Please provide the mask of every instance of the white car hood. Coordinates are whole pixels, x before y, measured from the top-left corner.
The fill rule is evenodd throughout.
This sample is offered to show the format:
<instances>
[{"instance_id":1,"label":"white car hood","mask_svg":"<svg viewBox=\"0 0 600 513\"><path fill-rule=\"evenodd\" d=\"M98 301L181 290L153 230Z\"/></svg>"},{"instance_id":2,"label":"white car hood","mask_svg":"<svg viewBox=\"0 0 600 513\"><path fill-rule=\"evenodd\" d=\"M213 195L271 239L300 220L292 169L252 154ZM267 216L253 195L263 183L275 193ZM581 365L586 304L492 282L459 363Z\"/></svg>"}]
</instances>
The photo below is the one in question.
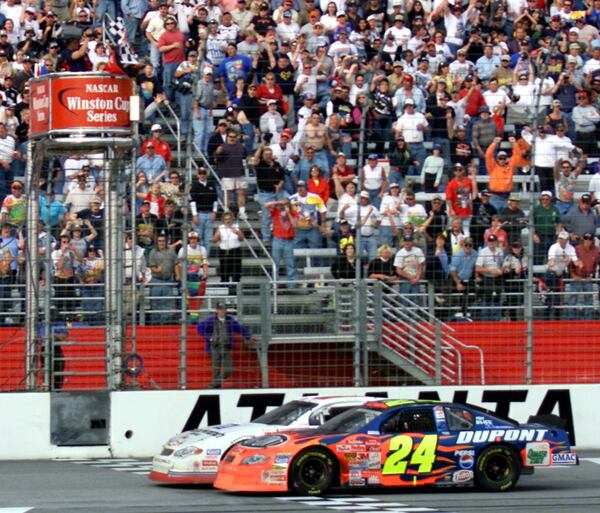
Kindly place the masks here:
<instances>
[{"instance_id":1,"label":"white car hood","mask_svg":"<svg viewBox=\"0 0 600 513\"><path fill-rule=\"evenodd\" d=\"M240 440L261 435L267 432L277 431L288 428L288 426L282 425L273 425L254 423L246 423L244 424L229 424L215 425L184 432L171 438L164 447L176 450L189 445L194 445L217 444L220 446L224 443L229 445L238 439Z\"/></svg>"}]
</instances>

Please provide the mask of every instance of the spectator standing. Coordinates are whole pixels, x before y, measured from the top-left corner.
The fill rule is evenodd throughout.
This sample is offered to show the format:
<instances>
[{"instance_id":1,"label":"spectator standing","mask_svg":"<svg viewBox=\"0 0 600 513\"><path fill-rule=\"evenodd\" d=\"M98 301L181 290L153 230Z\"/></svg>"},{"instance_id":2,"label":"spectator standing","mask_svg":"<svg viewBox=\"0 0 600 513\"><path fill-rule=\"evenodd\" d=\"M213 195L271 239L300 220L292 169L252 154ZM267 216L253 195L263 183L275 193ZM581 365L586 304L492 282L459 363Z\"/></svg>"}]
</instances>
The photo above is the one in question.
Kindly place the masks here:
<instances>
[{"instance_id":1,"label":"spectator standing","mask_svg":"<svg viewBox=\"0 0 600 513\"><path fill-rule=\"evenodd\" d=\"M526 224L526 216L524 212L520 207L520 196L516 193L511 193L508 198L508 206L500 211L500 215L504 228L508 235L510 243L521 239L521 233Z\"/></svg>"},{"instance_id":2,"label":"spectator standing","mask_svg":"<svg viewBox=\"0 0 600 513\"><path fill-rule=\"evenodd\" d=\"M534 218L534 233L533 238L534 246L533 261L534 265L542 265L546 260L549 248L555 242L557 233L563 229L560 224L561 218L560 212L557 207L552 204L553 195L551 191L542 191L539 203L534 208L533 214Z\"/></svg>"},{"instance_id":3,"label":"spectator standing","mask_svg":"<svg viewBox=\"0 0 600 513\"><path fill-rule=\"evenodd\" d=\"M514 147L512 157L508 161L508 155L504 150L500 150L494 158L494 154L501 141L501 137L495 137L492 143L485 152L485 163L489 179L489 184L490 202L498 211L506 207L509 195L512 191L513 185L513 178L519 157L516 146Z\"/></svg>"},{"instance_id":4,"label":"spectator standing","mask_svg":"<svg viewBox=\"0 0 600 513\"><path fill-rule=\"evenodd\" d=\"M524 252L520 241L513 241L509 250L505 257L502 266L505 282L504 290L505 294L505 320L515 321L523 317L520 313L523 300L524 284L527 276L528 264L528 259Z\"/></svg>"},{"instance_id":5,"label":"spectator standing","mask_svg":"<svg viewBox=\"0 0 600 513\"><path fill-rule=\"evenodd\" d=\"M557 198L556 205L561 215L566 215L572 208L575 205L574 194L577 184L578 177L583 171L586 159L584 154L579 160L575 169L569 160L557 159L554 165L554 179Z\"/></svg>"},{"instance_id":6,"label":"spectator standing","mask_svg":"<svg viewBox=\"0 0 600 513\"><path fill-rule=\"evenodd\" d=\"M272 220L269 208L265 207L266 204L273 202L279 199L284 185L284 172L280 164L274 160L272 149L263 142L259 146L249 163L255 167L258 192L258 199L262 212L261 238L265 244L270 244L272 235L271 224Z\"/></svg>"},{"instance_id":7,"label":"spectator standing","mask_svg":"<svg viewBox=\"0 0 600 513\"><path fill-rule=\"evenodd\" d=\"M193 180L190 190L190 210L192 214L192 221L195 232L199 234L201 243L207 254L207 259L210 255L211 240L213 235L213 226L216 219L218 208L218 199L216 187L214 183L208 179L208 172L206 168L202 166L198 170L197 180Z\"/></svg>"},{"instance_id":8,"label":"spectator standing","mask_svg":"<svg viewBox=\"0 0 600 513\"><path fill-rule=\"evenodd\" d=\"M213 69L207 66L203 70L202 77L198 80L194 94L193 104L194 116L192 120L195 140L197 150L207 154L209 135L212 128L212 108L215 101L214 94Z\"/></svg>"},{"instance_id":9,"label":"spectator standing","mask_svg":"<svg viewBox=\"0 0 600 513\"><path fill-rule=\"evenodd\" d=\"M497 209L491 204L489 191L484 190L480 192L479 197L473 200L473 215L470 230L470 235L476 247L481 247L483 244L483 236L485 229L491 225L492 220L492 216L497 215L498 213Z\"/></svg>"},{"instance_id":10,"label":"spectator standing","mask_svg":"<svg viewBox=\"0 0 600 513\"><path fill-rule=\"evenodd\" d=\"M389 283L395 283L398 279L393 263L392 254L392 249L388 244L383 244L378 248L377 257L369 262L367 277L370 279L375 279Z\"/></svg>"},{"instance_id":11,"label":"spectator standing","mask_svg":"<svg viewBox=\"0 0 600 513\"><path fill-rule=\"evenodd\" d=\"M295 232L295 248L309 248L314 249L322 247L322 233L326 228L325 224L327 209L321 198L318 195L308 192L305 181L297 181L297 192L289 198L292 210L298 215L298 220Z\"/></svg>"},{"instance_id":12,"label":"spectator standing","mask_svg":"<svg viewBox=\"0 0 600 513\"><path fill-rule=\"evenodd\" d=\"M167 142L161 139L162 132L162 128L160 124L156 123L151 126L152 135L142 145L141 151L144 153L148 145L153 145L156 155L163 157L167 168L170 168L172 159L172 154L170 146ZM152 180L148 175L148 179ZM164 177L161 177L161 182L162 180Z\"/></svg>"},{"instance_id":13,"label":"spectator standing","mask_svg":"<svg viewBox=\"0 0 600 513\"><path fill-rule=\"evenodd\" d=\"M558 235L557 242L551 246L548 252L547 270L545 276L545 282L548 289L548 294L546 304L545 319L549 320L554 317L558 320L563 316L560 307L563 302L561 291L563 287L563 279L569 276L569 270L573 266L581 269L581 262L578 258L575 248L569 242L569 233L563 229Z\"/></svg>"},{"instance_id":14,"label":"spectator standing","mask_svg":"<svg viewBox=\"0 0 600 513\"><path fill-rule=\"evenodd\" d=\"M167 236L159 234L156 240L156 247L150 251L148 259L148 265L152 274L151 286L150 290L151 298L150 304L152 312L151 317L152 323L160 325L169 324L173 319L173 311L175 307L173 293L173 282L175 275L175 267L177 263L177 256L173 248L167 246Z\"/></svg>"},{"instance_id":15,"label":"spectator standing","mask_svg":"<svg viewBox=\"0 0 600 513\"><path fill-rule=\"evenodd\" d=\"M16 151L16 143L14 138L8 134L6 127L4 123L0 123L0 196L4 196L10 193L8 186L13 182L13 169L12 165L13 161L18 155Z\"/></svg>"},{"instance_id":16,"label":"spectator standing","mask_svg":"<svg viewBox=\"0 0 600 513\"><path fill-rule=\"evenodd\" d=\"M225 303L217 303L216 308L216 314L211 316L197 325L197 333L205 339L205 343L206 351L210 353L212 364L212 380L208 388L217 389L223 387L223 382L231 376L233 372L233 366L231 357L231 353L234 343L234 334L240 334L248 343L254 343L255 340L248 329L237 321L233 316L227 315L227 309Z\"/></svg>"},{"instance_id":17,"label":"spectator standing","mask_svg":"<svg viewBox=\"0 0 600 513\"><path fill-rule=\"evenodd\" d=\"M425 257L422 250L413 245L414 240L412 235L404 235L403 240L402 247L396 254L394 261L394 266L399 277L400 281L400 294L414 295L419 293L419 282L423 276L425 267ZM411 300L417 304L421 303L420 298L416 297L410 297Z\"/></svg>"},{"instance_id":18,"label":"spectator standing","mask_svg":"<svg viewBox=\"0 0 600 513\"><path fill-rule=\"evenodd\" d=\"M471 316L469 309L471 301L475 293L475 272L478 255L477 251L473 248L474 244L473 240L469 236L463 240L461 247L452 256L449 267L449 275L454 285L454 291L462 294L461 299L461 313L463 317L470 318Z\"/></svg>"},{"instance_id":19,"label":"spectator standing","mask_svg":"<svg viewBox=\"0 0 600 513\"><path fill-rule=\"evenodd\" d=\"M586 155L593 156L597 156L598 154L596 135L597 128L600 123L600 114L596 108L590 104L588 93L581 91L577 95L577 105L573 108L572 117L575 127L575 137L577 146L581 148Z\"/></svg>"},{"instance_id":20,"label":"spectator standing","mask_svg":"<svg viewBox=\"0 0 600 513\"><path fill-rule=\"evenodd\" d=\"M127 36L127 40L132 47L136 48L136 40L141 21L144 15L147 3L145 0L121 0L121 9L123 13L125 28Z\"/></svg>"},{"instance_id":21,"label":"spectator standing","mask_svg":"<svg viewBox=\"0 0 600 513\"><path fill-rule=\"evenodd\" d=\"M76 309L73 297L75 296L74 281L75 271L79 263L76 253L72 249L68 235L60 235L60 246L52 252L51 257L53 268L53 276L54 296L56 299L56 307L61 316Z\"/></svg>"},{"instance_id":22,"label":"spectator standing","mask_svg":"<svg viewBox=\"0 0 600 513\"><path fill-rule=\"evenodd\" d=\"M16 283L17 271L18 267L17 262L19 252L24 249L18 239L13 235L11 226L7 224L3 224L0 233L0 312L3 324L12 324L12 320L5 316L12 306L12 286Z\"/></svg>"},{"instance_id":23,"label":"spectator standing","mask_svg":"<svg viewBox=\"0 0 600 513\"><path fill-rule=\"evenodd\" d=\"M217 170L222 181L222 185L224 192L224 199L225 209L229 209L231 202L231 196L234 190L237 194L237 202L239 217L242 221L247 219L245 206L246 198L245 192L248 185L245 178L244 167L244 160L247 154L245 146L238 141L238 137L234 131L228 131L225 143L217 147L216 152Z\"/></svg>"},{"instance_id":24,"label":"spectator standing","mask_svg":"<svg viewBox=\"0 0 600 513\"><path fill-rule=\"evenodd\" d=\"M167 165L164 158L156 154L156 147L153 141L151 141L146 144L144 155L138 158L136 164L136 172L142 172L146 175L146 179L151 183L157 183L162 181L167 173Z\"/></svg>"},{"instance_id":25,"label":"spectator standing","mask_svg":"<svg viewBox=\"0 0 600 513\"><path fill-rule=\"evenodd\" d=\"M248 83L253 67L252 60L246 56L237 54L237 48L235 43L229 43L227 46L227 56L220 64L218 70L218 76L220 79L223 90L224 89L230 94L234 93L236 80L241 77Z\"/></svg>"},{"instance_id":26,"label":"spectator standing","mask_svg":"<svg viewBox=\"0 0 600 513\"><path fill-rule=\"evenodd\" d=\"M596 245L594 234L588 232L583 234L581 242L575 249L577 258L581 263L581 266L574 266L572 270L569 301L570 306L568 318L572 320L576 319L580 317L586 320L592 320L594 315L593 302L594 296L596 292L596 286L592 280L596 278L600 264L600 251Z\"/></svg>"},{"instance_id":27,"label":"spectator standing","mask_svg":"<svg viewBox=\"0 0 600 513\"><path fill-rule=\"evenodd\" d=\"M571 240L574 244L579 243L580 239L584 233L596 233L596 230L600 224L598 216L595 211L591 208L591 195L585 192L580 198L577 204L563 217L562 221L565 230L569 232Z\"/></svg>"},{"instance_id":28,"label":"spectator standing","mask_svg":"<svg viewBox=\"0 0 600 513\"><path fill-rule=\"evenodd\" d=\"M465 169L462 164L456 163L453 168L454 174L454 178L450 180L446 188L447 209L449 217L460 219L464 233L468 236L470 232L470 225L473 212L473 199L477 197L478 193L478 187L475 177L476 173L476 169L472 169L470 178L466 177Z\"/></svg>"},{"instance_id":29,"label":"spectator standing","mask_svg":"<svg viewBox=\"0 0 600 513\"><path fill-rule=\"evenodd\" d=\"M388 187L387 178L383 167L378 164L379 154L373 153L368 155L367 164L364 165L361 171L361 178L364 191L368 193L370 201L377 209L380 205L383 197Z\"/></svg>"},{"instance_id":30,"label":"spectator standing","mask_svg":"<svg viewBox=\"0 0 600 513\"><path fill-rule=\"evenodd\" d=\"M199 312L205 295L209 269L207 252L205 248L199 244L199 234L193 231L188 234L188 243L187 250L182 247L179 251L177 256L178 262L175 268L175 278L178 282L182 282L182 278L184 271L186 274L186 281L188 304L188 313L190 321L193 325L198 322Z\"/></svg>"},{"instance_id":31,"label":"spectator standing","mask_svg":"<svg viewBox=\"0 0 600 513\"><path fill-rule=\"evenodd\" d=\"M289 200L278 200L265 203L264 207L270 210L272 221L272 250L271 254L276 267L276 276L279 277L280 271L281 260L283 257L286 268L287 288L295 288L296 272L294 257L294 246L295 230L297 223L298 213L291 209Z\"/></svg>"},{"instance_id":32,"label":"spectator standing","mask_svg":"<svg viewBox=\"0 0 600 513\"><path fill-rule=\"evenodd\" d=\"M331 266L331 271L333 278L341 280L354 280L356 277L357 268L356 267L356 249L353 243L349 243L344 246L343 254L338 255ZM362 267L359 271L359 277L363 275Z\"/></svg>"},{"instance_id":33,"label":"spectator standing","mask_svg":"<svg viewBox=\"0 0 600 513\"><path fill-rule=\"evenodd\" d=\"M234 283L228 287L230 295L236 295L236 284L241 281L242 267L241 243L245 237L238 224L234 222L234 215L230 212L224 212L222 219L222 223L215 231L212 241L219 244L219 273L221 283Z\"/></svg>"},{"instance_id":34,"label":"spectator standing","mask_svg":"<svg viewBox=\"0 0 600 513\"><path fill-rule=\"evenodd\" d=\"M82 286L79 288L82 298L82 307L84 320L91 322L98 318L98 314L102 309L102 299L104 290L103 286L104 282L104 259L101 251L97 250L93 244L89 244L82 256L82 262L78 269L77 276L79 282Z\"/></svg>"},{"instance_id":35,"label":"spectator standing","mask_svg":"<svg viewBox=\"0 0 600 513\"><path fill-rule=\"evenodd\" d=\"M15 227L24 227L27 219L27 200L23 193L24 184L19 180L14 180L11 185L11 194L7 195L3 200L0 212L0 216L3 224L7 223Z\"/></svg>"},{"instance_id":36,"label":"spectator standing","mask_svg":"<svg viewBox=\"0 0 600 513\"><path fill-rule=\"evenodd\" d=\"M370 194L366 191L361 191L358 206L348 204L348 207L344 209L340 212L340 217L349 221L351 227L354 231L358 224L360 215L360 246L361 254L366 254L369 260L375 259L377 252L377 239L375 233L380 221L379 210L370 201Z\"/></svg>"},{"instance_id":37,"label":"spectator standing","mask_svg":"<svg viewBox=\"0 0 600 513\"><path fill-rule=\"evenodd\" d=\"M473 146L478 156L480 164L479 167L481 173L485 172L486 162L486 150L493 142L497 138L498 130L496 123L490 115L490 108L486 105L482 105L479 110L480 118L474 122L472 129L472 136Z\"/></svg>"},{"instance_id":38,"label":"spectator standing","mask_svg":"<svg viewBox=\"0 0 600 513\"><path fill-rule=\"evenodd\" d=\"M404 111L397 120L395 128L398 133L402 136L407 144L408 148L413 159L417 161L416 167L419 173L427 155L424 145L424 133L429 125L428 121L422 113L415 110L415 101L411 98L407 98L404 102Z\"/></svg>"},{"instance_id":39,"label":"spectator standing","mask_svg":"<svg viewBox=\"0 0 600 513\"><path fill-rule=\"evenodd\" d=\"M197 73L198 67L198 53L194 50L188 53L188 57L179 63L172 78L172 84L174 87L176 102L180 108L181 137L186 141L188 135L193 114L193 76Z\"/></svg>"},{"instance_id":40,"label":"spectator standing","mask_svg":"<svg viewBox=\"0 0 600 513\"><path fill-rule=\"evenodd\" d=\"M158 8L158 12L148 21L145 31L146 38L150 44L150 57L152 65L158 74L161 64L161 56L159 40L161 36L165 31L165 23L168 17L168 10L169 6L166 1L161 1ZM146 18L142 24L143 27L144 22L148 20Z\"/></svg>"},{"instance_id":41,"label":"spectator standing","mask_svg":"<svg viewBox=\"0 0 600 513\"><path fill-rule=\"evenodd\" d=\"M399 226L401 225L401 218L400 218L402 199L400 195L400 191L399 184L395 183L390 183L389 192L383 198L381 202L380 209L381 219L379 229L379 241L381 245L385 245L394 246L394 240L398 233Z\"/></svg>"},{"instance_id":42,"label":"spectator standing","mask_svg":"<svg viewBox=\"0 0 600 513\"><path fill-rule=\"evenodd\" d=\"M497 244L497 239L495 235L490 235L485 245L478 253L476 264L476 278L481 287L481 303L482 309L481 316L481 320L488 321L496 321L501 319L501 311L500 307L502 299L503 279L503 274L502 265L504 258L503 250Z\"/></svg>"}]
</instances>

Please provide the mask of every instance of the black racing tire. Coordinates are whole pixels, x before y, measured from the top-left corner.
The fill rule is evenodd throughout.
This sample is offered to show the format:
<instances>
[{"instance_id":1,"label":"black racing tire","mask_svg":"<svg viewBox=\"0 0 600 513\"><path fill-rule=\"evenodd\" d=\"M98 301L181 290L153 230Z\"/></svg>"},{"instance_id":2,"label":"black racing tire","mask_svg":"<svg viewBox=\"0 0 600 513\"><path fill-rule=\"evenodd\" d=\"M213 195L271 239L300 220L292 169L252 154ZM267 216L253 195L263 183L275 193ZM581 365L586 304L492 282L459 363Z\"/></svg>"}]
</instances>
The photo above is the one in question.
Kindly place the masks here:
<instances>
[{"instance_id":1,"label":"black racing tire","mask_svg":"<svg viewBox=\"0 0 600 513\"><path fill-rule=\"evenodd\" d=\"M337 480L338 468L333 456L327 451L317 448L309 448L299 454L291 463L289 477L289 485L292 490L299 494L306 495L319 495L324 493L331 488Z\"/></svg>"},{"instance_id":2,"label":"black racing tire","mask_svg":"<svg viewBox=\"0 0 600 513\"><path fill-rule=\"evenodd\" d=\"M475 479L478 486L485 491L492 492L499 492L506 491L514 487L520 477L521 471L521 465L515 452L510 447L499 445L488 447L482 451L477 460L475 467Z\"/></svg>"}]
</instances>

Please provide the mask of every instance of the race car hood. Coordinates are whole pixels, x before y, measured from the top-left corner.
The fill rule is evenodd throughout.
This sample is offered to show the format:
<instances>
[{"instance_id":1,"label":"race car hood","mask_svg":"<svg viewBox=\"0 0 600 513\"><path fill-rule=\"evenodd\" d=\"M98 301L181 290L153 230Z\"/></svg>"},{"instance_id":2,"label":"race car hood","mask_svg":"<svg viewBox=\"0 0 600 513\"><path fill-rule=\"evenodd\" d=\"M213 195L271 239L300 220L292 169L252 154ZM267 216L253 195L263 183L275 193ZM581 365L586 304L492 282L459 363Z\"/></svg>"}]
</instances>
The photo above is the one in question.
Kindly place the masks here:
<instances>
[{"instance_id":1,"label":"race car hood","mask_svg":"<svg viewBox=\"0 0 600 513\"><path fill-rule=\"evenodd\" d=\"M242 439L251 436L258 436L270 431L277 431L287 428L287 426L272 425L253 423L246 423L244 424L229 424L215 425L184 432L171 438L167 442L164 447L173 450L181 448L187 445L191 445L209 443L212 441L217 441L234 440L239 437Z\"/></svg>"}]
</instances>

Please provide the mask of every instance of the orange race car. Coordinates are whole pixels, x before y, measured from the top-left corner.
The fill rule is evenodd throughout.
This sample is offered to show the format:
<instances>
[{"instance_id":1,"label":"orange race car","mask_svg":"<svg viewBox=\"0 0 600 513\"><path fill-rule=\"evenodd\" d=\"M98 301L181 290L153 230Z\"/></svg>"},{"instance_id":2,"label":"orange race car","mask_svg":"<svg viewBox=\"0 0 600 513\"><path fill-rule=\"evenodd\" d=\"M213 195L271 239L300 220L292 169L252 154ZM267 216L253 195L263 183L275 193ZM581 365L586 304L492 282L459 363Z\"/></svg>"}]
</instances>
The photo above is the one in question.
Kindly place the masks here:
<instances>
[{"instance_id":1,"label":"orange race car","mask_svg":"<svg viewBox=\"0 0 600 513\"><path fill-rule=\"evenodd\" d=\"M578 465L578 457L570 448L568 434L557 426L562 420L554 416L544 416L544 424L534 417L524 426L471 405L430 401L386 400L371 402L343 413L314 430L287 430L250 439L234 446L222 459L214 486L227 491L280 492L291 490L303 494L322 494L332 487L418 486L423 485L450 486L477 486L487 491L503 491L512 488L522 474L532 474L535 466Z\"/></svg>"}]
</instances>

